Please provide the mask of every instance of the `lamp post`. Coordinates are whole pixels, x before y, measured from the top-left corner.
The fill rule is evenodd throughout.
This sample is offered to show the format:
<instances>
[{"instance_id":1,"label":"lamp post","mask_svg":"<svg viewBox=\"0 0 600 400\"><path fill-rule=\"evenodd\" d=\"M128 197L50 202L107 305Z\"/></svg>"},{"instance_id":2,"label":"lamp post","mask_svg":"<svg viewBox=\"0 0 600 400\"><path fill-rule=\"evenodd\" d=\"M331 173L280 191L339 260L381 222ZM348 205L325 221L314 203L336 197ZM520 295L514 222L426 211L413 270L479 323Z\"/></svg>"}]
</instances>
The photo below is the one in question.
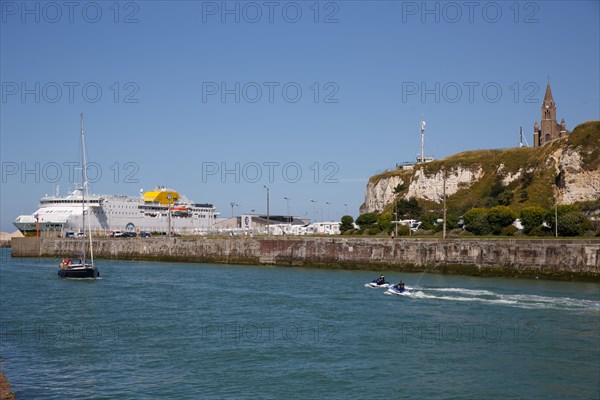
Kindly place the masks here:
<instances>
[{"instance_id":1,"label":"lamp post","mask_svg":"<svg viewBox=\"0 0 600 400\"><path fill-rule=\"evenodd\" d=\"M333 204L330 202L326 202L327 219L329 222L330 218L330 210L329 205Z\"/></svg>"},{"instance_id":2,"label":"lamp post","mask_svg":"<svg viewBox=\"0 0 600 400\"><path fill-rule=\"evenodd\" d=\"M288 222L291 226L291 219L290 210L289 201L293 199L290 197L284 197L287 203L287 208Z\"/></svg>"},{"instance_id":3,"label":"lamp post","mask_svg":"<svg viewBox=\"0 0 600 400\"><path fill-rule=\"evenodd\" d=\"M35 213L37 214L34 214L34 216L36 223L36 237L40 238L39 237L39 214Z\"/></svg>"},{"instance_id":4,"label":"lamp post","mask_svg":"<svg viewBox=\"0 0 600 400\"><path fill-rule=\"evenodd\" d=\"M348 206L345 202L344 204L345 208L345 215L348 215Z\"/></svg>"},{"instance_id":5,"label":"lamp post","mask_svg":"<svg viewBox=\"0 0 600 400\"><path fill-rule=\"evenodd\" d=\"M267 217L267 236L269 233L270 220L269 205L269 194L270 188L265 185L262 186L266 189L266 199Z\"/></svg>"},{"instance_id":6,"label":"lamp post","mask_svg":"<svg viewBox=\"0 0 600 400\"><path fill-rule=\"evenodd\" d=\"M447 222L447 218L446 191L446 181L447 179L445 170L444 169L443 184L443 239L446 239Z\"/></svg>"},{"instance_id":7,"label":"lamp post","mask_svg":"<svg viewBox=\"0 0 600 400\"><path fill-rule=\"evenodd\" d=\"M316 221L316 207L315 203L317 203L317 200L310 199L311 203L313 203L313 223L317 222Z\"/></svg>"}]
</instances>

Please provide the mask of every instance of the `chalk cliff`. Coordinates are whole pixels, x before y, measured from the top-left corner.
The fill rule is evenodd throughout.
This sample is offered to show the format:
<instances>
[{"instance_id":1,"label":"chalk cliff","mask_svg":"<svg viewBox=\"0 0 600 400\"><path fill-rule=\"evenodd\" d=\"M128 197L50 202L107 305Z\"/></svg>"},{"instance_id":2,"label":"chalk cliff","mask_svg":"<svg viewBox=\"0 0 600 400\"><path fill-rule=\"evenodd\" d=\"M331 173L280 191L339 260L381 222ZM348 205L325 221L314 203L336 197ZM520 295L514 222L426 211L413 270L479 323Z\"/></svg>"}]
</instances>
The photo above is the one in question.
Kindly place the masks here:
<instances>
[{"instance_id":1,"label":"chalk cliff","mask_svg":"<svg viewBox=\"0 0 600 400\"><path fill-rule=\"evenodd\" d=\"M431 162L407 168L388 171L370 178L365 191L365 200L360 213L382 211L393 202L395 197L408 199L413 198L423 202L440 204L443 200L444 186L449 206L464 210L471 207L485 207L501 199L501 203L516 209L534 205L548 207L553 204L555 196L560 204L569 204L600 201L600 121L590 121L576 127L570 135L541 147L469 151Z\"/></svg>"}]
</instances>

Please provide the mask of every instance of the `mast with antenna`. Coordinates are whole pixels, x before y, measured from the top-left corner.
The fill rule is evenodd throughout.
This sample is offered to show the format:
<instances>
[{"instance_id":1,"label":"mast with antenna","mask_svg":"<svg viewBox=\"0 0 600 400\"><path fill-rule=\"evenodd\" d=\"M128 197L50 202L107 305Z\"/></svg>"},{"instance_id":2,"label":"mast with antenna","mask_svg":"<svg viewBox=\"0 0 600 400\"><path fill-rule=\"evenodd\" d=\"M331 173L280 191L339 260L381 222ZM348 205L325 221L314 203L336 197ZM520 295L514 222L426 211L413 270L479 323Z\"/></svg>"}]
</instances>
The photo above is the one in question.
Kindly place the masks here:
<instances>
[{"instance_id":1,"label":"mast with antenna","mask_svg":"<svg viewBox=\"0 0 600 400\"><path fill-rule=\"evenodd\" d=\"M420 161L421 163L425 162L424 149L424 138L425 126L426 124L423 118L422 118L420 122L420 140L421 156Z\"/></svg>"}]
</instances>

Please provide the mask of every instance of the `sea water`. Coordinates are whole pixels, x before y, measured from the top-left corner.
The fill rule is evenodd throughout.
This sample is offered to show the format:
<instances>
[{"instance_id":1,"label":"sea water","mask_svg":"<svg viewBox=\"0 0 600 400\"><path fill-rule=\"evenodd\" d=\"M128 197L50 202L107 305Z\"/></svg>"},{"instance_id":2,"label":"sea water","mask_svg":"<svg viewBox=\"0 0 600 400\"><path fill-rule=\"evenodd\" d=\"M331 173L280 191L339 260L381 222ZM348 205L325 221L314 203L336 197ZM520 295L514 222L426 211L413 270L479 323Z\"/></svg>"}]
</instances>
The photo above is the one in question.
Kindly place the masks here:
<instances>
[{"instance_id":1,"label":"sea water","mask_svg":"<svg viewBox=\"0 0 600 400\"><path fill-rule=\"evenodd\" d=\"M599 284L428 274L386 273L387 281L403 280L410 290L407 296L384 295L385 289L366 288L364 284L379 276L380 271L372 272L273 267L96 260L102 278L93 282L58 279L58 259L11 258L8 248L0 250L0 345L2 368L19 399L198 399L211 398L262 399L391 398L432 399L596 399L600 398L600 288Z\"/></svg>"}]
</instances>

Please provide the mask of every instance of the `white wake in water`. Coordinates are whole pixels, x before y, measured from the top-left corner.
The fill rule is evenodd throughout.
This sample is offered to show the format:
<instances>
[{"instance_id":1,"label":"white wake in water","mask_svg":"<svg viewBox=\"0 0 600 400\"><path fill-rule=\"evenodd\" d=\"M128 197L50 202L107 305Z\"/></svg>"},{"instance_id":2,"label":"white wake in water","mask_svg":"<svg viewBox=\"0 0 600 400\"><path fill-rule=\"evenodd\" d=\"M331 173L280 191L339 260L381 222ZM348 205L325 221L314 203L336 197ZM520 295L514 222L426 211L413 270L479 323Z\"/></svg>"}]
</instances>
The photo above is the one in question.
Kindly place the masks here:
<instances>
[{"instance_id":1,"label":"white wake in water","mask_svg":"<svg viewBox=\"0 0 600 400\"><path fill-rule=\"evenodd\" d=\"M600 301L581 299L566 297L555 297L525 294L505 294L499 293L489 290L485 290L461 288L431 288L425 287L411 288L407 287L409 297L420 299L427 299L485 303L507 305L523 308L538 308L558 309L592 311L600 312Z\"/></svg>"}]
</instances>

